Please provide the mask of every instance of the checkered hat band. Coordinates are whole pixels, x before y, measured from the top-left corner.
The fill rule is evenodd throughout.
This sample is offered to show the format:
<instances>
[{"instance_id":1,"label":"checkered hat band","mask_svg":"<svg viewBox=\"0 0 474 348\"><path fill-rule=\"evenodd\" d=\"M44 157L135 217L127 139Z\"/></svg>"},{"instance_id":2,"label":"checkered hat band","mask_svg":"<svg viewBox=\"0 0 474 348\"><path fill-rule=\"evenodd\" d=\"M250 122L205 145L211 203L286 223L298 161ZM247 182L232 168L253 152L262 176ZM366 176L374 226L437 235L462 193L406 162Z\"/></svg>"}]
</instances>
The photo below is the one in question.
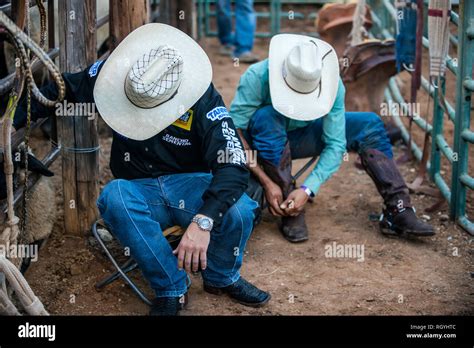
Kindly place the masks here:
<instances>
[{"instance_id":1,"label":"checkered hat band","mask_svg":"<svg viewBox=\"0 0 474 348\"><path fill-rule=\"evenodd\" d=\"M125 91L128 98L135 105L142 108L152 108L164 103L173 97L176 93L182 79L183 65L183 59L177 50L167 45L152 50L140 57L132 67L125 81ZM143 78L148 69L158 60L166 62L166 68L163 74L157 76L153 81L146 83Z\"/></svg>"}]
</instances>

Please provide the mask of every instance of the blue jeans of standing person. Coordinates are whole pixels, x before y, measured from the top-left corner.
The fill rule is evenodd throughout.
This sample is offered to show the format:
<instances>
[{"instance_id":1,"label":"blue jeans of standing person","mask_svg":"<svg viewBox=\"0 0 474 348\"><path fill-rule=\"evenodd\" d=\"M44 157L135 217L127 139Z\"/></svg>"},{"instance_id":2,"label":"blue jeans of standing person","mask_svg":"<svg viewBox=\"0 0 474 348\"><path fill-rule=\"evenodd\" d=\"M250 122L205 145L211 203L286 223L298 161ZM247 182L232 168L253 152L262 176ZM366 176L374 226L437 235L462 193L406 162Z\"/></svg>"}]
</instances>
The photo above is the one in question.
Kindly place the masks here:
<instances>
[{"instance_id":1,"label":"blue jeans of standing person","mask_svg":"<svg viewBox=\"0 0 474 348\"><path fill-rule=\"evenodd\" d=\"M186 173L143 179L129 180L119 179L111 181L103 190L97 202L102 217L124 248L128 247L131 255L135 260L158 297L179 297L187 291L187 276L185 270L179 270L176 256L172 254L172 249L162 233L165 229L177 225L187 228L203 203L202 196L212 180L212 175L205 173ZM208 266L202 273L203 281L213 287L224 287L232 284L240 278L240 270L246 243L253 229L254 211L257 207L257 203L245 194L226 212L220 225L212 230L207 253Z\"/></svg>"},{"instance_id":2,"label":"blue jeans of standing person","mask_svg":"<svg viewBox=\"0 0 474 348\"><path fill-rule=\"evenodd\" d=\"M253 6L253 0L238 0L235 4L235 12L236 22L235 35L232 29L231 0L217 0L217 14L218 34L221 44L226 45L235 45L235 51L234 53L237 58L243 53L252 51L254 42L254 38L256 27L256 15Z\"/></svg>"},{"instance_id":3,"label":"blue jeans of standing person","mask_svg":"<svg viewBox=\"0 0 474 348\"><path fill-rule=\"evenodd\" d=\"M251 143L253 149L258 151L259 156L278 165L287 141L289 141L292 159L312 157L320 155L326 145L322 142L323 126L323 119L319 118L307 126L286 132L286 126L287 118L279 113L271 106L266 106L256 111L250 121L245 135ZM370 112L346 112L345 116L346 122L346 130L347 150L359 153L368 149L377 149L390 158L393 158L392 148L384 126L383 122L377 114Z\"/></svg>"}]
</instances>

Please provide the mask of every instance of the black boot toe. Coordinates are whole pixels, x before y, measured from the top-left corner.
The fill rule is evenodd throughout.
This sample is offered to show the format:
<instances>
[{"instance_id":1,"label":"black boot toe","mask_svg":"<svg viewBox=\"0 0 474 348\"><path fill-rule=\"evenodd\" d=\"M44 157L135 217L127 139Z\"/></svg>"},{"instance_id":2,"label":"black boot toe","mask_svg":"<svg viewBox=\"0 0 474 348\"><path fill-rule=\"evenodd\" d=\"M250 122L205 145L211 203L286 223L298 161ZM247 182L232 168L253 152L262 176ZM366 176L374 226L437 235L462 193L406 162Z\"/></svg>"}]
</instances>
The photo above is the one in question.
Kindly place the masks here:
<instances>
[{"instance_id":1,"label":"black boot toe","mask_svg":"<svg viewBox=\"0 0 474 348\"><path fill-rule=\"evenodd\" d=\"M421 237L427 237L435 235L434 228L430 225L422 221L416 216L415 212L411 208L407 208L401 212L396 213L392 213L385 211L383 218L380 223L382 233L389 235L403 235Z\"/></svg>"},{"instance_id":2,"label":"black boot toe","mask_svg":"<svg viewBox=\"0 0 474 348\"><path fill-rule=\"evenodd\" d=\"M155 298L152 302L151 308L149 314L151 316L175 316L179 315L179 311L183 309L187 304L188 300L187 293L180 297L161 297Z\"/></svg>"},{"instance_id":3,"label":"black boot toe","mask_svg":"<svg viewBox=\"0 0 474 348\"><path fill-rule=\"evenodd\" d=\"M208 285L204 283L204 290L209 293L216 295L226 294L239 303L251 307L260 307L266 304L271 299L271 295L269 293L259 289L241 277L240 277L238 281L226 287L218 288Z\"/></svg>"}]
</instances>

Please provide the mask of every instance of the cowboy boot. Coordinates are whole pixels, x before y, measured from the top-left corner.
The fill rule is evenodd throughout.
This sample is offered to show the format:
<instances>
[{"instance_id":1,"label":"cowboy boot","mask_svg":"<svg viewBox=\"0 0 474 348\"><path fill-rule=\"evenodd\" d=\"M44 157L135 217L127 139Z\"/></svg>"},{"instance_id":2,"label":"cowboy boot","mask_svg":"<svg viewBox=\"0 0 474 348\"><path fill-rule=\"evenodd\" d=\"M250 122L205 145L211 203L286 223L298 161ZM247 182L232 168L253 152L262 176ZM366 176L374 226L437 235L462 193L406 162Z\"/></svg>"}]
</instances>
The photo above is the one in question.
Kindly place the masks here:
<instances>
[{"instance_id":1,"label":"cowboy boot","mask_svg":"<svg viewBox=\"0 0 474 348\"><path fill-rule=\"evenodd\" d=\"M296 188L291 172L291 155L289 143L286 144L278 166L276 166L272 163L261 158L260 161L266 174L281 188L284 199ZM283 235L288 241L296 243L306 241L308 238L308 231L305 219L305 213L304 211L295 217L286 216L282 217L281 222L280 229Z\"/></svg>"},{"instance_id":2,"label":"cowboy boot","mask_svg":"<svg viewBox=\"0 0 474 348\"><path fill-rule=\"evenodd\" d=\"M435 234L433 227L417 218L415 211L411 203L407 187L394 161L381 152L375 149L370 149L362 152L361 157L364 168L374 182L379 192L384 200L385 208L380 220L380 228L382 233L388 235L431 236Z\"/></svg>"}]
</instances>

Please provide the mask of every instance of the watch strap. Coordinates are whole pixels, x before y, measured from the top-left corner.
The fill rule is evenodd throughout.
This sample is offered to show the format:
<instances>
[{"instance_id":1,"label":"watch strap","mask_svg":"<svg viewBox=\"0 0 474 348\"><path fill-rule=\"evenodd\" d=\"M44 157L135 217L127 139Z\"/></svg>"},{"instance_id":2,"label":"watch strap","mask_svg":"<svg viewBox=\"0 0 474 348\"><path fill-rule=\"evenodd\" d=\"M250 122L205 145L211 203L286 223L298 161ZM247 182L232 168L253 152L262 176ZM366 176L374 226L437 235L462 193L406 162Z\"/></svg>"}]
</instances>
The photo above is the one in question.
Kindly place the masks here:
<instances>
[{"instance_id":1,"label":"watch strap","mask_svg":"<svg viewBox=\"0 0 474 348\"><path fill-rule=\"evenodd\" d=\"M310 197L314 197L315 195L312 191L312 190L307 187L308 186L302 185L299 187L304 190L306 194Z\"/></svg>"}]
</instances>

